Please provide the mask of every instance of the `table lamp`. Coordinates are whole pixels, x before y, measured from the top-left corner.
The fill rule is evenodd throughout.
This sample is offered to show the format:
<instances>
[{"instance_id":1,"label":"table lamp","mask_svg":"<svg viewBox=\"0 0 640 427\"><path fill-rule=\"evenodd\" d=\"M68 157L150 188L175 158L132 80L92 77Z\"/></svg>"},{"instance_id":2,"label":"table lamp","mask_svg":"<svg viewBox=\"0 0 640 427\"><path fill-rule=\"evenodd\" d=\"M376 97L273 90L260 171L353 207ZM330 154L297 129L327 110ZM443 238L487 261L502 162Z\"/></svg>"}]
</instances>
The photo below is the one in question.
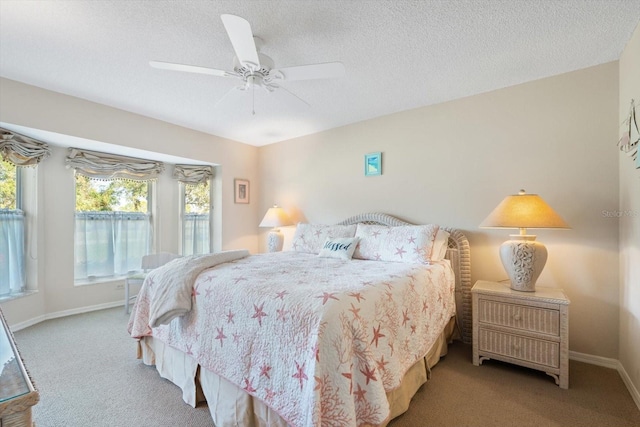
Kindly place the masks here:
<instances>
[{"instance_id":1,"label":"table lamp","mask_svg":"<svg viewBox=\"0 0 640 427\"><path fill-rule=\"evenodd\" d=\"M564 220L537 194L526 194L524 190L520 190L519 194L506 197L489 215L480 225L481 228L518 228L521 232L517 235L510 235L510 240L504 242L500 248L500 257L511 283L511 289L518 291L535 292L535 283L543 269L547 259L547 250L543 244L535 240L536 236L527 234L527 228L556 228L565 229L570 228Z\"/></svg>"},{"instance_id":2,"label":"table lamp","mask_svg":"<svg viewBox=\"0 0 640 427\"><path fill-rule=\"evenodd\" d=\"M271 208L269 208L258 227L274 227L268 234L268 252L274 252L281 251L284 243L284 236L277 227L285 226L293 224L284 210L276 205Z\"/></svg>"}]
</instances>

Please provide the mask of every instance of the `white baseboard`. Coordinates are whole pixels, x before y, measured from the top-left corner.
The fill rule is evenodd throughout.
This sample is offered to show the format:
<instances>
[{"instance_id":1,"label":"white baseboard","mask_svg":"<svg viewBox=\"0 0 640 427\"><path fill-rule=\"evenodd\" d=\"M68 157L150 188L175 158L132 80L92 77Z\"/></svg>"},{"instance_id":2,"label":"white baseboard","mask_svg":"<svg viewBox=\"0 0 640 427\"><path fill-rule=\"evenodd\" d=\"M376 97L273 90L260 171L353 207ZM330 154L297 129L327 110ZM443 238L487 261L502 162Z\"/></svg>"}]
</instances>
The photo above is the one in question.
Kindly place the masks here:
<instances>
[{"instance_id":1,"label":"white baseboard","mask_svg":"<svg viewBox=\"0 0 640 427\"><path fill-rule=\"evenodd\" d=\"M639 410L640 410L640 392L633 383L630 377L622 364L618 362L618 367L617 369L622 379L630 393Z\"/></svg>"},{"instance_id":2,"label":"white baseboard","mask_svg":"<svg viewBox=\"0 0 640 427\"><path fill-rule=\"evenodd\" d=\"M623 366L619 360L597 356L571 351L569 351L569 359L617 370L626 387L640 411L640 393L634 384Z\"/></svg>"},{"instance_id":3,"label":"white baseboard","mask_svg":"<svg viewBox=\"0 0 640 427\"><path fill-rule=\"evenodd\" d=\"M569 359L590 364L604 367L617 370L620 364L618 360L616 359L607 358L573 351L569 351Z\"/></svg>"},{"instance_id":4,"label":"white baseboard","mask_svg":"<svg viewBox=\"0 0 640 427\"><path fill-rule=\"evenodd\" d=\"M89 306L55 312L35 317L26 321L11 325L10 324L10 329L15 332L41 322L47 320L79 314L115 307L123 307L123 302L113 302Z\"/></svg>"},{"instance_id":5,"label":"white baseboard","mask_svg":"<svg viewBox=\"0 0 640 427\"><path fill-rule=\"evenodd\" d=\"M9 325L9 329L10 328L12 332L15 332L28 327L39 323L46 320L46 316L45 315L41 315L23 322L18 323Z\"/></svg>"}]
</instances>

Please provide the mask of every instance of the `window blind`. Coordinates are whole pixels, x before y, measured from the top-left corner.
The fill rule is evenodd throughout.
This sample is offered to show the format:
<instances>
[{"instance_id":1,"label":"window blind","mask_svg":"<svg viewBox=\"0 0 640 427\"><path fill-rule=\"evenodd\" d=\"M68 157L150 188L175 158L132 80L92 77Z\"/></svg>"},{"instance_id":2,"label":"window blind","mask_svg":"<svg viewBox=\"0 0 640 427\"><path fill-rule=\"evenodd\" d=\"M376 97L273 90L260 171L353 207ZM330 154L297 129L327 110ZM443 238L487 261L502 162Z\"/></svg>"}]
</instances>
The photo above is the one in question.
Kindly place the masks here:
<instances>
[{"instance_id":1,"label":"window blind","mask_svg":"<svg viewBox=\"0 0 640 427\"><path fill-rule=\"evenodd\" d=\"M164 164L161 162L105 153L83 150L75 148L69 148L67 157L65 161L68 168L74 168L77 173L93 178L106 179L126 179L143 181L156 179L164 169Z\"/></svg>"},{"instance_id":2,"label":"window blind","mask_svg":"<svg viewBox=\"0 0 640 427\"><path fill-rule=\"evenodd\" d=\"M4 160L12 163L17 166L31 166L36 165L44 159L50 156L50 150L48 144L33 139L2 128L0 128L0 152Z\"/></svg>"},{"instance_id":3,"label":"window blind","mask_svg":"<svg viewBox=\"0 0 640 427\"><path fill-rule=\"evenodd\" d=\"M213 170L212 166L204 165L175 165L173 174L173 178L185 184L197 184L205 182L213 177Z\"/></svg>"}]
</instances>

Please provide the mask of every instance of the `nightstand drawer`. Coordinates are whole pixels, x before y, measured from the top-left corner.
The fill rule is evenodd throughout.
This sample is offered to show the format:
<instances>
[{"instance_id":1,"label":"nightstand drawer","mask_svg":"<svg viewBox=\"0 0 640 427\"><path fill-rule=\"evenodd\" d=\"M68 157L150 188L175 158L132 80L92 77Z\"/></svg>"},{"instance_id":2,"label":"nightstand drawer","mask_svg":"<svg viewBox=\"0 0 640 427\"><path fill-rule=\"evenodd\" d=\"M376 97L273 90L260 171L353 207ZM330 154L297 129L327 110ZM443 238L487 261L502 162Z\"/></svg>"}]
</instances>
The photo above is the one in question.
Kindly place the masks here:
<instances>
[{"instance_id":1,"label":"nightstand drawer","mask_svg":"<svg viewBox=\"0 0 640 427\"><path fill-rule=\"evenodd\" d=\"M478 321L484 323L501 326L533 332L541 333L554 336L560 336L560 314L558 310L554 310L508 303L488 299L480 298L478 302Z\"/></svg>"},{"instance_id":2,"label":"nightstand drawer","mask_svg":"<svg viewBox=\"0 0 640 427\"><path fill-rule=\"evenodd\" d=\"M541 340L480 328L478 332L478 345L480 352L487 352L558 369L560 366L560 343Z\"/></svg>"}]
</instances>

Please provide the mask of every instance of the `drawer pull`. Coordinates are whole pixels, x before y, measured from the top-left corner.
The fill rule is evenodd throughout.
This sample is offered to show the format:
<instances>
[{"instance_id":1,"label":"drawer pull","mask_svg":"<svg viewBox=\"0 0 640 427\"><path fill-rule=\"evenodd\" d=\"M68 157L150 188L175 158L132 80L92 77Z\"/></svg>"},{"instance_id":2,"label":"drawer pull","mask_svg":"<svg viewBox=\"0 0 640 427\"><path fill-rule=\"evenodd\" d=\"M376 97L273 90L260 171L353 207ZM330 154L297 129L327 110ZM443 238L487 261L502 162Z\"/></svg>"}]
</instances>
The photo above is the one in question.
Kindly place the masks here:
<instances>
[{"instance_id":1,"label":"drawer pull","mask_svg":"<svg viewBox=\"0 0 640 427\"><path fill-rule=\"evenodd\" d=\"M519 352L521 349L520 345L516 344L513 344L512 347L514 351Z\"/></svg>"},{"instance_id":2,"label":"drawer pull","mask_svg":"<svg viewBox=\"0 0 640 427\"><path fill-rule=\"evenodd\" d=\"M520 321L521 319L521 317L519 313L516 313L513 317L515 321Z\"/></svg>"}]
</instances>

